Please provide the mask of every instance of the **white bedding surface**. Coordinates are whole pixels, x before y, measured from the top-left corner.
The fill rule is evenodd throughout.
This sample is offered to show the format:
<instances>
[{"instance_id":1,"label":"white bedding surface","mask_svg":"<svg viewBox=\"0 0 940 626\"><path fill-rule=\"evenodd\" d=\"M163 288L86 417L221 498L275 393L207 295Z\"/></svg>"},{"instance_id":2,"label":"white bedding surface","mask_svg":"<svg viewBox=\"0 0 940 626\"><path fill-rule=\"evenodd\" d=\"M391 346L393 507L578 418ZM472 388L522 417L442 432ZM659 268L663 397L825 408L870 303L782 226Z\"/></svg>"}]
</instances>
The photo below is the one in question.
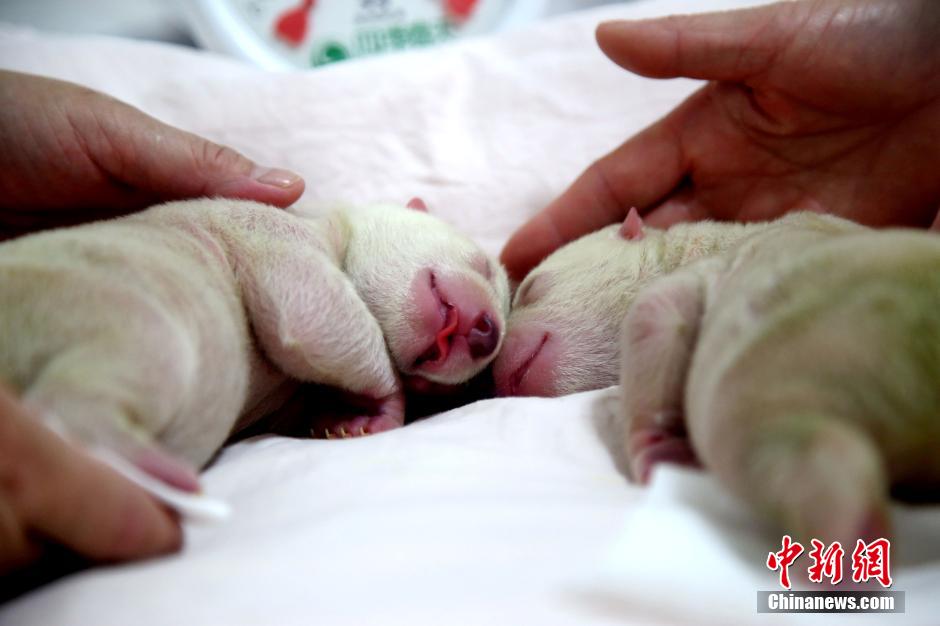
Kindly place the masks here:
<instances>
[{"instance_id":1,"label":"white bedding surface","mask_svg":"<svg viewBox=\"0 0 940 626\"><path fill-rule=\"evenodd\" d=\"M780 542L703 475L675 470L660 471L648 490L626 483L609 448L616 441L615 388L558 399L508 399L480 402L389 433L358 440L306 441L265 436L231 447L204 476L208 492L231 502L236 514L221 526L188 526L186 550L168 558L76 574L0 608L0 625L236 624L573 625L687 623L938 623L940 572L940 509L898 510L899 539L893 552L896 589L907 591L906 615L805 618L756 615L756 589L775 589L775 576L762 565L768 551ZM418 53L355 62L306 73L270 74L209 54L160 45L103 38L65 38L8 29L0 33L0 66L70 79L111 93L166 121L236 147L262 163L291 167L307 177L309 199L399 200L420 194L433 209L496 253L513 229L562 190L588 163L673 107L696 86L692 81L648 81L628 74L604 59L592 41L598 20L751 4L742 0L638 2L556 19L523 31Z\"/></svg>"}]
</instances>

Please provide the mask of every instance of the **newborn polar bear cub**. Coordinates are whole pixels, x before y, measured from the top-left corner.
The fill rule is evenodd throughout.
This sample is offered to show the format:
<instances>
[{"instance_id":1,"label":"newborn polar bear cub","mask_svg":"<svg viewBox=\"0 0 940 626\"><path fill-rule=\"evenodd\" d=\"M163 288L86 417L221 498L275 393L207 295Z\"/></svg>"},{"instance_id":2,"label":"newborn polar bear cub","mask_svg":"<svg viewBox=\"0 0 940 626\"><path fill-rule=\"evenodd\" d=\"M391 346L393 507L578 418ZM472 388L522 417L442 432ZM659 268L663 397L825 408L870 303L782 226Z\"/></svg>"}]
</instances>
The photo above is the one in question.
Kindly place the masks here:
<instances>
[{"instance_id":1,"label":"newborn polar bear cub","mask_svg":"<svg viewBox=\"0 0 940 626\"><path fill-rule=\"evenodd\" d=\"M0 245L0 378L21 393L24 400L55 420L69 434L89 444L117 450L152 473L173 473L156 444L198 467L205 463L233 431L278 408L303 380L328 385L374 400L377 412L336 423L332 431L343 436L377 432L402 425L404 408L399 374L448 385L466 382L494 358L504 335L509 296L505 271L469 240L423 210L423 202L412 201L407 208L392 206L335 209L319 216L288 212L246 201L202 200L166 204L120 219L32 235Z\"/></svg>"}]
</instances>

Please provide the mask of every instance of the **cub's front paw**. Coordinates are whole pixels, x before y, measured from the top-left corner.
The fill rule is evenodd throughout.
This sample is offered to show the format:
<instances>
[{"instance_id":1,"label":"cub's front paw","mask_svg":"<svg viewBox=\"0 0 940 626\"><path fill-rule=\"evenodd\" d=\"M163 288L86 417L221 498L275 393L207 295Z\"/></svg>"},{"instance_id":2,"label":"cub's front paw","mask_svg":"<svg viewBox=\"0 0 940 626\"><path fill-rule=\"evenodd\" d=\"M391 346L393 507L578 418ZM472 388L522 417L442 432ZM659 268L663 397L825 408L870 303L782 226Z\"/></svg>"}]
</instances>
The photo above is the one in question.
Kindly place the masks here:
<instances>
[{"instance_id":1,"label":"cub's front paw","mask_svg":"<svg viewBox=\"0 0 940 626\"><path fill-rule=\"evenodd\" d=\"M400 391L378 400L344 393L345 406L317 413L309 433L315 438L344 438L364 436L390 430L404 425L404 396Z\"/></svg>"}]
</instances>

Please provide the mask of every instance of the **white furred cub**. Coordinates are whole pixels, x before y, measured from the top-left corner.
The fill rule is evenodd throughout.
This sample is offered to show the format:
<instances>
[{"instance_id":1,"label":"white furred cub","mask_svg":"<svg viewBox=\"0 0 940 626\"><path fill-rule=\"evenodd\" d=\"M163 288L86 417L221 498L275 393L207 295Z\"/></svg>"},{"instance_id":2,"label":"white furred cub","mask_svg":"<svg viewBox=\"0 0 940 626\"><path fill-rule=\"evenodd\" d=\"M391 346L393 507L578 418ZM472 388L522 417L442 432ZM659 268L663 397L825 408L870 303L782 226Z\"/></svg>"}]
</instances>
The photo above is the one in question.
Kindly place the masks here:
<instances>
[{"instance_id":1,"label":"white furred cub","mask_svg":"<svg viewBox=\"0 0 940 626\"><path fill-rule=\"evenodd\" d=\"M297 214L246 201L202 200L166 204L123 218L28 236L0 244L0 378L68 433L89 445L110 447L158 476L166 469L160 447L197 466L203 465L232 433L279 406L302 380L330 385L375 400L378 412L335 424L335 431L354 436L402 425L404 408L399 373L451 385L470 379L493 359L502 341L508 307L508 287L504 271L468 239L422 210L423 204L336 209L319 216Z\"/></svg>"}]
</instances>

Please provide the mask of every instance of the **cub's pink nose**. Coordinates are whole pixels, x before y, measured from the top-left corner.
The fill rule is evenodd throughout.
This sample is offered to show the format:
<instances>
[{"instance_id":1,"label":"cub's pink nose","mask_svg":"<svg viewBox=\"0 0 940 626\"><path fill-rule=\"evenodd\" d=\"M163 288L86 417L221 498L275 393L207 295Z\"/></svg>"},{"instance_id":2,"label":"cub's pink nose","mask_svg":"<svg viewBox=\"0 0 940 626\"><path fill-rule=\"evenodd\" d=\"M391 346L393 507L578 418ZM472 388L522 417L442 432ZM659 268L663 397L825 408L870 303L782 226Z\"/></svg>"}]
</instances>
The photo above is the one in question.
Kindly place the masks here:
<instances>
[{"instance_id":1,"label":"cub's pink nose","mask_svg":"<svg viewBox=\"0 0 940 626\"><path fill-rule=\"evenodd\" d=\"M467 340L471 355L474 359L487 357L495 351L499 340L499 329L486 312L484 312L477 318L467 336Z\"/></svg>"}]
</instances>

